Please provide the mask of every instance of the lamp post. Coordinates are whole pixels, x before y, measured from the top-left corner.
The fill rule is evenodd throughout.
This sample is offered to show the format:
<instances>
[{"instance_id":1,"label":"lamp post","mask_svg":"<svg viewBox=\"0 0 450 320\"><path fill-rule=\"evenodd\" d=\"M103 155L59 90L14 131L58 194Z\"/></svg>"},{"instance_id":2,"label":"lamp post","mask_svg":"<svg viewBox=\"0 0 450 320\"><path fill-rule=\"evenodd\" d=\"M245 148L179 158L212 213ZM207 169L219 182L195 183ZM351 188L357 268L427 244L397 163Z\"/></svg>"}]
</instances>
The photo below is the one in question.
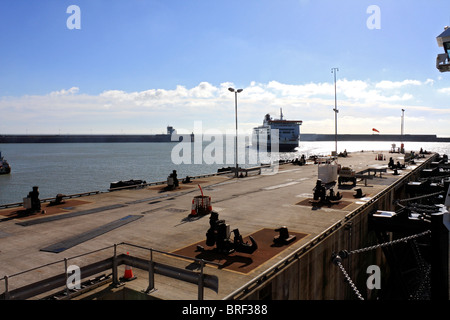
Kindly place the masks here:
<instances>
[{"instance_id":1,"label":"lamp post","mask_svg":"<svg viewBox=\"0 0 450 320\"><path fill-rule=\"evenodd\" d=\"M239 89L235 90L235 89L230 87L228 90L235 93L235 128L236 132L235 141L235 166L236 164L235 176L237 179L238 175L238 163L237 159L238 153L238 131L237 112L237 94L243 91L243 89Z\"/></svg>"},{"instance_id":2,"label":"lamp post","mask_svg":"<svg viewBox=\"0 0 450 320\"><path fill-rule=\"evenodd\" d=\"M400 152L403 153L404 153L404 145L403 141L404 129L404 115L405 109L400 109L402 110L401 127L401 148Z\"/></svg>"},{"instance_id":3,"label":"lamp post","mask_svg":"<svg viewBox=\"0 0 450 320\"><path fill-rule=\"evenodd\" d=\"M335 113L335 156L337 156L337 115L339 111L337 108L337 101L336 82L336 72L340 70L337 68L332 68L330 72L334 74L334 79L335 97L335 107L333 110Z\"/></svg>"}]
</instances>

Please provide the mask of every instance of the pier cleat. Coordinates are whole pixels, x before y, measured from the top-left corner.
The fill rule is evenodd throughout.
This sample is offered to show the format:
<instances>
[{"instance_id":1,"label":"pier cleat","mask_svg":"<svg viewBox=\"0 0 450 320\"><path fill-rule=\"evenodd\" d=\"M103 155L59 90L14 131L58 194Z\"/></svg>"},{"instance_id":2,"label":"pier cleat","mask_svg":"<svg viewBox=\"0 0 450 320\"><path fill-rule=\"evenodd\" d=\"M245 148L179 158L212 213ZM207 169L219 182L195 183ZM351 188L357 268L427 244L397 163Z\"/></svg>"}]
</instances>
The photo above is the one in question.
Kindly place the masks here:
<instances>
[{"instance_id":1,"label":"pier cleat","mask_svg":"<svg viewBox=\"0 0 450 320\"><path fill-rule=\"evenodd\" d=\"M63 194L57 194L54 200L52 201L50 201L49 206L54 206L58 205L63 204L65 203L64 198L65 197L67 196Z\"/></svg>"},{"instance_id":2,"label":"pier cleat","mask_svg":"<svg viewBox=\"0 0 450 320\"><path fill-rule=\"evenodd\" d=\"M355 191L356 192L353 196L355 197L353 198L360 198L365 197L365 193L364 195L363 192L361 188L356 188Z\"/></svg>"},{"instance_id":3,"label":"pier cleat","mask_svg":"<svg viewBox=\"0 0 450 320\"><path fill-rule=\"evenodd\" d=\"M296 239L296 236L294 235L289 235L288 228L285 226L275 229L276 232L279 232L279 235L275 236L273 240L274 243L283 245L288 244L292 242Z\"/></svg>"}]
</instances>

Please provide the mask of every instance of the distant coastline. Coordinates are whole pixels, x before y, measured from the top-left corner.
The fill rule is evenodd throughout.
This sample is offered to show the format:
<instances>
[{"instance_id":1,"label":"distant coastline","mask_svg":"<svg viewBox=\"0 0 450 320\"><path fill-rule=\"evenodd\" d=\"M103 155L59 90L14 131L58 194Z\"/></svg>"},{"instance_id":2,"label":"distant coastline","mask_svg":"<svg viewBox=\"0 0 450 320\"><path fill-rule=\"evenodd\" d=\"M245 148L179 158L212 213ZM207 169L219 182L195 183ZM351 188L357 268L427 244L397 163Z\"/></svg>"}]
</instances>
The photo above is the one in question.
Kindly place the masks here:
<instances>
[{"instance_id":1,"label":"distant coastline","mask_svg":"<svg viewBox=\"0 0 450 320\"><path fill-rule=\"evenodd\" d=\"M66 135L0 135L0 143L92 143L125 142L171 142L171 135L167 134L145 135L107 135L109 134L101 135L91 135L87 134L83 135L75 134L72 135L68 134Z\"/></svg>"},{"instance_id":2,"label":"distant coastline","mask_svg":"<svg viewBox=\"0 0 450 320\"><path fill-rule=\"evenodd\" d=\"M169 134L135 135L116 134L116 135L107 134L103 135L81 134L75 134L69 135L0 135L0 143L107 143L130 142L179 142L182 134L175 139ZM406 134L402 135L396 134L337 134L338 141L379 141L402 142L450 142L450 137L437 137L437 135L416 135ZM335 141L335 134L320 134L302 133L300 141ZM191 141L194 141L193 136L191 134Z\"/></svg>"}]
</instances>

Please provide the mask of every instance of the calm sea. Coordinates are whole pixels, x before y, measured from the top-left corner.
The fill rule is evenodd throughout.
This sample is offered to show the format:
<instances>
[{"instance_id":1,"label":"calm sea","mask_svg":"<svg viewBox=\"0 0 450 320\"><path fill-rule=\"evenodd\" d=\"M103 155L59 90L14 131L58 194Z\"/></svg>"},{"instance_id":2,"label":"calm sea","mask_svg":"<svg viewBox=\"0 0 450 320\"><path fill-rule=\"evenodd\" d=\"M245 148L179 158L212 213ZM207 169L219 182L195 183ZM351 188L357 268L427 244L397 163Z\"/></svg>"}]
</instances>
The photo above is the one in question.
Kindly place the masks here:
<instances>
[{"instance_id":1,"label":"calm sea","mask_svg":"<svg viewBox=\"0 0 450 320\"><path fill-rule=\"evenodd\" d=\"M76 143L60 144L0 144L0 150L12 167L12 172L8 175L0 175L0 204L6 204L20 202L31 191L33 186L39 186L40 199L54 197L59 193L67 195L92 191L107 191L111 182L122 180L138 179L150 182L165 181L172 170L177 170L179 178L213 173L217 172L218 168L234 166L234 150L225 150L221 161L217 160L209 165L204 160L202 164L194 164L194 147L192 146L191 160L186 163L174 164L173 150L176 146L180 147L178 143ZM335 142L301 142L298 151L293 153L285 153L277 155L280 159L293 159L303 154L307 157L314 155L329 155L335 148ZM386 142L360 142L338 142L338 152L345 150L349 152L380 150L389 151L392 143ZM443 154L450 154L450 143L419 143L407 142L404 147L408 151L418 151L422 149ZM244 167L254 166L258 164L247 159ZM202 147L202 152L206 151L209 144L205 143Z\"/></svg>"}]
</instances>

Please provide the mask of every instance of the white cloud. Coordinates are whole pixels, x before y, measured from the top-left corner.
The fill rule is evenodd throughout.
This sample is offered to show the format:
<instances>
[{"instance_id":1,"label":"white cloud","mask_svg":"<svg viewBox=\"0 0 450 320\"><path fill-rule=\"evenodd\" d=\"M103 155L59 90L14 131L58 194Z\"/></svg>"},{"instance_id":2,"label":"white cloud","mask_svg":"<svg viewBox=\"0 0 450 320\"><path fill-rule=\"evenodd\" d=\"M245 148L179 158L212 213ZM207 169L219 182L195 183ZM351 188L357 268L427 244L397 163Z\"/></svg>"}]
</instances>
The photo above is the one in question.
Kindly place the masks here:
<instances>
[{"instance_id":1,"label":"white cloud","mask_svg":"<svg viewBox=\"0 0 450 320\"><path fill-rule=\"evenodd\" d=\"M378 82L375 86L376 88L383 89L397 89L406 86L410 86L415 85L413 86L418 86L422 84L423 83L417 80L406 80L394 82L393 81L383 80L385 81Z\"/></svg>"},{"instance_id":2,"label":"white cloud","mask_svg":"<svg viewBox=\"0 0 450 320\"><path fill-rule=\"evenodd\" d=\"M450 94L450 88L442 88L438 90L439 93L448 94Z\"/></svg>"},{"instance_id":3,"label":"white cloud","mask_svg":"<svg viewBox=\"0 0 450 320\"><path fill-rule=\"evenodd\" d=\"M219 89L206 82L201 82L199 85L191 89L187 89L183 86L178 85L175 90L157 89L153 89L137 92L130 92L130 93L120 90L110 90L102 92L99 96L111 101L112 103L117 102L131 102L137 105L150 105L156 101L164 101L171 100L176 101L188 99L203 99L214 98L219 90Z\"/></svg>"},{"instance_id":4,"label":"white cloud","mask_svg":"<svg viewBox=\"0 0 450 320\"><path fill-rule=\"evenodd\" d=\"M334 86L329 83L312 83L301 85L297 85L283 84L277 81L272 81L267 84L267 89L272 90L282 96L287 97L285 96L298 97L309 97L319 95L326 95L334 93Z\"/></svg>"},{"instance_id":5,"label":"white cloud","mask_svg":"<svg viewBox=\"0 0 450 320\"><path fill-rule=\"evenodd\" d=\"M188 91L189 92L189 96L193 98L202 98L200 99L207 98L211 98L215 97L219 89L215 87L207 82L201 82L198 86L193 88Z\"/></svg>"},{"instance_id":6,"label":"white cloud","mask_svg":"<svg viewBox=\"0 0 450 320\"><path fill-rule=\"evenodd\" d=\"M226 82L216 85L206 82L202 82L191 88L179 85L172 89L153 88L146 90L131 92L120 90L108 90L96 95L81 94L78 87L58 90L45 95L0 98L0 127L3 133L24 133L24 127L35 127L34 133L54 133L59 131L71 133L116 133L116 128L121 128L128 133L151 133L164 131L166 125L170 125L190 131L195 121L202 121L205 129L227 130L234 127L234 95L228 91L228 87L236 87L232 82ZM450 88L433 89L433 80L382 81L375 83L370 81L339 79L337 85L340 133L364 132L366 127L375 127L384 133L397 132L401 108L406 108L406 119L421 119L426 123L433 123L437 119L450 121L450 111L447 100L441 96L442 103L430 103L431 99L436 99L436 92L450 94ZM334 83L328 82L297 84L287 84L276 81L265 83L251 82L238 97L238 119L240 130L248 131L261 123L266 112L277 118L281 107L286 118L303 120L302 132L330 133L334 132ZM420 120L414 120L415 126L411 130L438 134L433 126L419 124ZM420 100L428 102L419 104L415 97L418 86L422 86L422 92L426 97ZM436 128L441 136L450 136L450 130L442 126Z\"/></svg>"},{"instance_id":7,"label":"white cloud","mask_svg":"<svg viewBox=\"0 0 450 320\"><path fill-rule=\"evenodd\" d=\"M337 81L336 88L338 99L349 99L352 101L369 102L398 101L404 101L412 99L413 95L409 93L404 93L389 95L385 95L383 91L378 89L397 88L410 84L418 85L419 81L411 80L395 83L388 81L384 81L373 85L369 82L360 80L352 80L342 79ZM300 98L323 97L334 97L334 85L330 83L313 83L297 85L283 84L276 81L270 81L266 87L266 89L271 91L276 94L277 97L286 98Z\"/></svg>"},{"instance_id":8,"label":"white cloud","mask_svg":"<svg viewBox=\"0 0 450 320\"><path fill-rule=\"evenodd\" d=\"M386 80L376 83L375 87L379 89L397 89L408 86L417 86L427 85L431 85L435 84L433 79L428 79L424 81L414 80L410 80L406 79L408 80L398 81L390 81Z\"/></svg>"},{"instance_id":9,"label":"white cloud","mask_svg":"<svg viewBox=\"0 0 450 320\"><path fill-rule=\"evenodd\" d=\"M79 92L79 88L77 87L73 87L69 89L68 90L64 89L57 91L52 92L48 95L54 97L58 96L62 96L71 95L75 94Z\"/></svg>"}]
</instances>

